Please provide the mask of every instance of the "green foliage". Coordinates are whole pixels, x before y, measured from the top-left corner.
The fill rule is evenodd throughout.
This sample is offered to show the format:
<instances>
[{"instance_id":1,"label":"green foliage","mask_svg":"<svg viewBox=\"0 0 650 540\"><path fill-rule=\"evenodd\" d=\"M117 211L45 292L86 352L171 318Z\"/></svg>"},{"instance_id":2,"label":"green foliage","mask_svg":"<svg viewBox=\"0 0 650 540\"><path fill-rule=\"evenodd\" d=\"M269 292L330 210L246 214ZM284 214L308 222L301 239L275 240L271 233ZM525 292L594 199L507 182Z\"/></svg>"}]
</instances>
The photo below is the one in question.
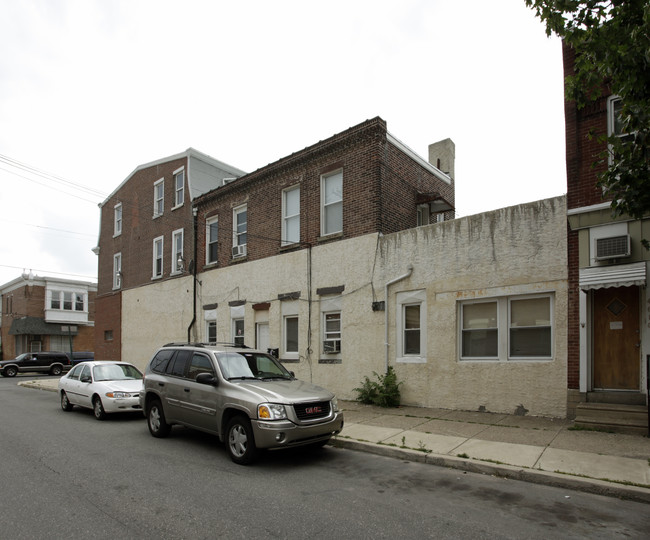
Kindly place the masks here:
<instances>
[{"instance_id":1,"label":"green foliage","mask_svg":"<svg viewBox=\"0 0 650 540\"><path fill-rule=\"evenodd\" d=\"M609 149L595 165L609 165L599 178L599 185L603 188L605 197L613 199L612 207L615 217L624 214L639 219L650 214L650 154L648 148L650 140L650 3L646 0L523 0L545 24L547 35L556 34L576 52L574 74L566 79L566 98L575 101L580 108L602 96L604 90L621 98L623 106L620 117L622 133L630 134L624 138L599 134L608 141Z\"/></svg>"},{"instance_id":2,"label":"green foliage","mask_svg":"<svg viewBox=\"0 0 650 540\"><path fill-rule=\"evenodd\" d=\"M378 381L371 381L366 375L361 387L352 389L358 393L357 400L363 403L377 405L383 407L399 407L401 397L399 387L403 382L397 382L397 377L393 367L389 366L385 375L378 375L376 372L372 372Z\"/></svg>"}]
</instances>

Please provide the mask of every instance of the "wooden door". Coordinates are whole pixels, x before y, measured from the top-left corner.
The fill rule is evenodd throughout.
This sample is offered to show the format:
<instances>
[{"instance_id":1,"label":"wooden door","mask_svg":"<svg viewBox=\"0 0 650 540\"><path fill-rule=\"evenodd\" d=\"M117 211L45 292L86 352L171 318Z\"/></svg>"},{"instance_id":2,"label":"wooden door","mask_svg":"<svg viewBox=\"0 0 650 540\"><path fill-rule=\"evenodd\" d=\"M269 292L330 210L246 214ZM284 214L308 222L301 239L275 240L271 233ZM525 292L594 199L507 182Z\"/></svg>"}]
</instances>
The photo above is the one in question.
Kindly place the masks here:
<instances>
[{"instance_id":1,"label":"wooden door","mask_svg":"<svg viewBox=\"0 0 650 540\"><path fill-rule=\"evenodd\" d=\"M594 389L640 390L640 337L639 314L639 287L625 287L598 289L593 291L593 327Z\"/></svg>"}]
</instances>

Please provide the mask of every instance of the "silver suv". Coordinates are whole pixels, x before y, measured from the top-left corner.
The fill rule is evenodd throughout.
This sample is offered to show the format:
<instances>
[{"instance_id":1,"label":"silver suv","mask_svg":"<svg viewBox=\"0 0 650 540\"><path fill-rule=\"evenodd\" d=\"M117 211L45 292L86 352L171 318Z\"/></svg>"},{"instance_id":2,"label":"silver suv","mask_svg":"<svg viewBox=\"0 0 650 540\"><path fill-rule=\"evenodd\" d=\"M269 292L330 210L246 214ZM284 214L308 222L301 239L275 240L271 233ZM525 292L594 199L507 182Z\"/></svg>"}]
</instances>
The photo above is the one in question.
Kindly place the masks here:
<instances>
[{"instance_id":1,"label":"silver suv","mask_svg":"<svg viewBox=\"0 0 650 540\"><path fill-rule=\"evenodd\" d=\"M343 416L332 393L322 388L299 380L271 355L247 348L201 344L168 344L158 350L145 370L144 390L140 395L140 404L146 416L150 433L155 437L166 437L175 423L220 436L233 462L240 464L250 464L257 456L260 449L275 449L303 445L322 446L343 429Z\"/></svg>"}]
</instances>

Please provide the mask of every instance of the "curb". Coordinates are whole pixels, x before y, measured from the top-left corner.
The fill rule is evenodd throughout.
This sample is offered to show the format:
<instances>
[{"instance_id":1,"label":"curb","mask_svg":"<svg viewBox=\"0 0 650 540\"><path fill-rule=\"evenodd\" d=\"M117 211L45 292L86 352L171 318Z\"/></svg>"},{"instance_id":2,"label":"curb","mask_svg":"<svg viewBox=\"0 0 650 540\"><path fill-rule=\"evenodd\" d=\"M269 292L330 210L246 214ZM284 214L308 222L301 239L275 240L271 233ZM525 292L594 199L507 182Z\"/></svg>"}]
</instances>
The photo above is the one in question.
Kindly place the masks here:
<instances>
[{"instance_id":1,"label":"curb","mask_svg":"<svg viewBox=\"0 0 650 540\"><path fill-rule=\"evenodd\" d=\"M334 447L375 454L392 458L450 468L478 474L482 474L554 487L612 497L650 504L650 490L642 487L617 484L603 480L576 476L534 469L529 469L502 464L498 464L451 456L427 454L416 450L389 446L351 439L336 437L329 444Z\"/></svg>"},{"instance_id":2,"label":"curb","mask_svg":"<svg viewBox=\"0 0 650 540\"><path fill-rule=\"evenodd\" d=\"M57 392L57 388L42 383L36 380L29 380L31 381L18 382L17 385L23 387L35 389L44 391L53 392Z\"/></svg>"}]
</instances>

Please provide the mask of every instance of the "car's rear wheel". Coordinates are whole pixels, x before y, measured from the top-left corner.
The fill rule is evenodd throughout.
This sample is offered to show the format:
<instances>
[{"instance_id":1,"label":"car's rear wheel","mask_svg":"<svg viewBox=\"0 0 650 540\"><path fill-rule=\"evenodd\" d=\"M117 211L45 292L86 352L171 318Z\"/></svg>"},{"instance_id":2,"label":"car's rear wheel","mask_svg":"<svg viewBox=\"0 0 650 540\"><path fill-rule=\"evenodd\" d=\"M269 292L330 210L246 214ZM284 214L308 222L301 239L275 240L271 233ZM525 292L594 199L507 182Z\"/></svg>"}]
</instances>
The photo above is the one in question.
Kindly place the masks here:
<instances>
[{"instance_id":1,"label":"car's rear wheel","mask_svg":"<svg viewBox=\"0 0 650 540\"><path fill-rule=\"evenodd\" d=\"M166 437L169 433L171 429L171 425L166 422L164 412L161 403L158 399L156 399L149 402L147 406L147 414L146 412L148 427L151 435L158 438Z\"/></svg>"},{"instance_id":2,"label":"car's rear wheel","mask_svg":"<svg viewBox=\"0 0 650 540\"><path fill-rule=\"evenodd\" d=\"M93 409L94 415L96 419L101 421L106 419L106 414L100 397L96 396L93 400Z\"/></svg>"},{"instance_id":3,"label":"car's rear wheel","mask_svg":"<svg viewBox=\"0 0 650 540\"><path fill-rule=\"evenodd\" d=\"M50 374L56 376L57 376L61 375L62 371L62 367L57 365L58 366L53 366L50 370Z\"/></svg>"},{"instance_id":4,"label":"car's rear wheel","mask_svg":"<svg viewBox=\"0 0 650 540\"><path fill-rule=\"evenodd\" d=\"M61 406L62 410L66 411L70 411L73 409L73 405L71 404L65 391L61 391Z\"/></svg>"},{"instance_id":5,"label":"car's rear wheel","mask_svg":"<svg viewBox=\"0 0 650 540\"><path fill-rule=\"evenodd\" d=\"M233 462L244 465L252 463L256 458L258 454L258 450L255 445L254 437L251 425L249 419L241 415L236 415L229 421L226 432L226 448Z\"/></svg>"},{"instance_id":6,"label":"car's rear wheel","mask_svg":"<svg viewBox=\"0 0 650 540\"><path fill-rule=\"evenodd\" d=\"M13 366L10 366L4 369L4 375L8 377L12 377L16 376L17 372L17 368Z\"/></svg>"}]
</instances>

